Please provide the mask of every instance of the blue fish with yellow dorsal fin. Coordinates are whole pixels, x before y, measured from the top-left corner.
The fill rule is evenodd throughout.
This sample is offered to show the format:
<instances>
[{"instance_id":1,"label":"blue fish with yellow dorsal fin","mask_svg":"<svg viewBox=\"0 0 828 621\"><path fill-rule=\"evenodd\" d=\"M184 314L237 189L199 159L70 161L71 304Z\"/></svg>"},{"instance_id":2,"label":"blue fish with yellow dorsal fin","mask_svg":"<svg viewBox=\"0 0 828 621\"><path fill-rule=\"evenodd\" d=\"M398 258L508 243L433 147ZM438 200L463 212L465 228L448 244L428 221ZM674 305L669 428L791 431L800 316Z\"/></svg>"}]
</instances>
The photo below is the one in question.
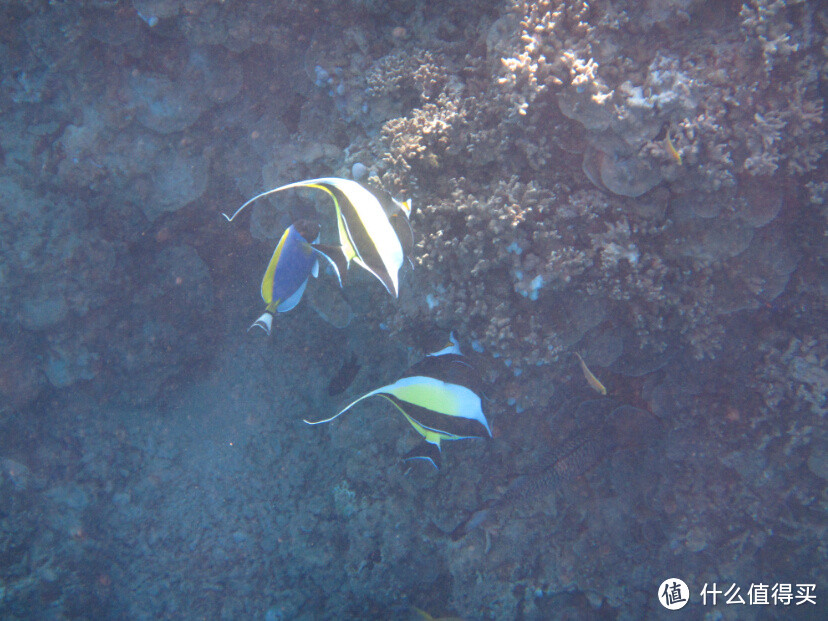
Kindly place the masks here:
<instances>
[{"instance_id":1,"label":"blue fish with yellow dorsal fin","mask_svg":"<svg viewBox=\"0 0 828 621\"><path fill-rule=\"evenodd\" d=\"M399 297L399 272L405 257L404 248L397 231L406 236L405 228L408 224L407 217L411 210L409 202L401 203L392 198L392 207L404 215L395 218L393 224L383 203L385 197L369 190L358 182L341 178L328 177L295 182L266 191L250 199L230 216L222 214L230 222L249 205L259 199L288 189L311 188L323 190L332 198L335 208L339 238L339 245L314 244L314 248L331 263L341 284L344 274L353 261L374 275L393 296Z\"/></svg>"},{"instance_id":2,"label":"blue fish with yellow dorsal fin","mask_svg":"<svg viewBox=\"0 0 828 621\"><path fill-rule=\"evenodd\" d=\"M441 441L491 436L491 429L482 409L482 380L477 370L468 363L460 351L459 345L452 335L450 343L442 349L429 355L414 365L397 381L369 392L349 404L334 416L327 419L313 422L307 420L303 422L313 425L329 422L342 415L358 403L372 396L381 396L391 402L423 438L421 444L406 455L404 459L424 459L439 469Z\"/></svg>"},{"instance_id":3,"label":"blue fish with yellow dorsal fin","mask_svg":"<svg viewBox=\"0 0 828 621\"><path fill-rule=\"evenodd\" d=\"M260 327L270 335L273 317L276 312L286 312L294 308L301 299L310 276L318 276L318 261L316 252L308 238L315 240L318 235L319 224L301 219L287 228L280 239L268 264L261 285L261 296L266 305L266 310L249 328Z\"/></svg>"}]
</instances>

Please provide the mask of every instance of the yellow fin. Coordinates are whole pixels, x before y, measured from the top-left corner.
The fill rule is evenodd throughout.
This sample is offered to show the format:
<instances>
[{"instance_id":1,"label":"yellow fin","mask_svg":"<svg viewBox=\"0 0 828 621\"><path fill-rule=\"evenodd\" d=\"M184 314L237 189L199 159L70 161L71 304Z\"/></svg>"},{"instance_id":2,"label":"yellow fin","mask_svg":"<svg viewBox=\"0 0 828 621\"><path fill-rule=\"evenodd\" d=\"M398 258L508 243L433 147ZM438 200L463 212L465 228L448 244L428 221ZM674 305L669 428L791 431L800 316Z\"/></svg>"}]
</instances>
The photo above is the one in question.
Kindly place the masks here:
<instances>
[{"instance_id":1,"label":"yellow fin","mask_svg":"<svg viewBox=\"0 0 828 621\"><path fill-rule=\"evenodd\" d=\"M271 305L275 311L275 306L278 306L278 301L273 307L272 291L273 293L273 283L276 267L279 261L282 250L286 240L291 230L289 226L283 234L278 243L267 267L261 285L261 297L268 307L268 311L272 313Z\"/></svg>"},{"instance_id":2,"label":"yellow fin","mask_svg":"<svg viewBox=\"0 0 828 621\"><path fill-rule=\"evenodd\" d=\"M341 246L346 259L346 268L354 258L359 257L350 239L338 199L334 193L329 188L324 185L312 183L304 187L319 189L325 192L330 196L334 203L335 210L337 221L337 226Z\"/></svg>"}]
</instances>

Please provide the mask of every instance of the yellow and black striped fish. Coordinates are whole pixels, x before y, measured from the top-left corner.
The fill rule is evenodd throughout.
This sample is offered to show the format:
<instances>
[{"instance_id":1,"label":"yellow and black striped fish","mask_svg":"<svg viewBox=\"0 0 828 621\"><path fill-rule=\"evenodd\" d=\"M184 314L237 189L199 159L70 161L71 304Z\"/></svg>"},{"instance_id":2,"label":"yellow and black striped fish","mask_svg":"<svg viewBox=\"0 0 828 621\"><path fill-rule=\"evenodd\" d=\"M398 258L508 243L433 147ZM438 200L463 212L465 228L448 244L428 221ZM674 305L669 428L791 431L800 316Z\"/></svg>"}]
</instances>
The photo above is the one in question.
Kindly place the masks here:
<instances>
[{"instance_id":1,"label":"yellow and black striped fish","mask_svg":"<svg viewBox=\"0 0 828 621\"><path fill-rule=\"evenodd\" d=\"M451 343L440 351L430 354L414 365L397 381L369 392L352 402L334 416L324 420L304 422L312 425L330 422L343 414L361 401L375 395L383 397L392 403L424 440L421 445L406 455L403 459L425 459L439 469L441 441L491 436L491 429L482 409L482 380L476 369L470 365L462 355L456 340L452 339Z\"/></svg>"},{"instance_id":2,"label":"yellow and black striped fish","mask_svg":"<svg viewBox=\"0 0 828 621\"><path fill-rule=\"evenodd\" d=\"M247 201L231 216L223 214L228 221L232 221L246 206L263 197L286 190L306 187L324 190L333 200L336 214L339 239L339 245L314 244L314 249L326 257L333 267L340 281L353 261L373 274L393 296L398 297L399 281L399 270L405 258L405 251L397 230L405 237L404 226L393 226L379 197L357 182L351 180L331 177L314 179L296 182L263 192ZM390 199L405 216L405 226L410 208L409 204Z\"/></svg>"}]
</instances>

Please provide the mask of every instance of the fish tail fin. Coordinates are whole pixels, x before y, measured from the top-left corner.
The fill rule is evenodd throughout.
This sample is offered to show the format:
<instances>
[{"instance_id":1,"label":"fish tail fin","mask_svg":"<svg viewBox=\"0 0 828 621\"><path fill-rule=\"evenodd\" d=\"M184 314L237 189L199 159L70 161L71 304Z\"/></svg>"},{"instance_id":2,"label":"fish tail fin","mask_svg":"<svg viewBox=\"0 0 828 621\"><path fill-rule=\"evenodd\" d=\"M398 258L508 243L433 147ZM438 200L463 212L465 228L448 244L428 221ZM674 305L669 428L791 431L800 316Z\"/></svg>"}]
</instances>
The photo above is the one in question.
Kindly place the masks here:
<instances>
[{"instance_id":1,"label":"fish tail fin","mask_svg":"<svg viewBox=\"0 0 828 621\"><path fill-rule=\"evenodd\" d=\"M434 444L423 440L413 449L404 455L402 461L419 460L423 460L431 464L438 471L441 465L441 451L439 445Z\"/></svg>"},{"instance_id":2,"label":"fish tail fin","mask_svg":"<svg viewBox=\"0 0 828 621\"><path fill-rule=\"evenodd\" d=\"M258 327L264 330L268 336L270 336L272 324L273 316L270 312L266 311L248 328L248 333L253 327Z\"/></svg>"},{"instance_id":3,"label":"fish tail fin","mask_svg":"<svg viewBox=\"0 0 828 621\"><path fill-rule=\"evenodd\" d=\"M326 419L316 421L312 421L305 419L302 421L309 425L315 425L327 423L332 421L348 411L355 405L363 400L375 395L378 394L381 388L363 395L349 404L335 415Z\"/></svg>"}]
</instances>

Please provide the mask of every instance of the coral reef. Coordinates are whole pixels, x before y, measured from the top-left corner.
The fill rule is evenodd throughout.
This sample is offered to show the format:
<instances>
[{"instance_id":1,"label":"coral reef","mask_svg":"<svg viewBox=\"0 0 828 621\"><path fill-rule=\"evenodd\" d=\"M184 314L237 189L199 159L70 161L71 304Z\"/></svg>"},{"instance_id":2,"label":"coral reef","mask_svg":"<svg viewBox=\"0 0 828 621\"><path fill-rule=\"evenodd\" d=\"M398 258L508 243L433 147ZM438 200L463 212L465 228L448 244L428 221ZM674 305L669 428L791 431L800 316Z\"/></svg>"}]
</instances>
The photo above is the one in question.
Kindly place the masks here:
<instances>
[{"instance_id":1,"label":"coral reef","mask_svg":"<svg viewBox=\"0 0 828 621\"><path fill-rule=\"evenodd\" d=\"M460 83L412 109L406 117L386 121L382 134L387 150L380 179L390 188L416 187L426 204L414 220L421 234L419 262L428 269L414 276L427 281L436 301L413 312L436 317L445 327L463 325L470 339L513 364L512 372L557 360L558 354L582 340L591 327L595 336L620 331L627 350L663 350L678 339L700 356L716 356L723 329L717 317L772 302L782 291L798 257L784 245L784 225L768 228L754 241L755 232L776 219L783 207L777 181L751 176L772 174L783 162L789 175L810 172L825 149L821 99L817 97L813 33L795 31L803 43L780 51L771 77L766 54L759 63L725 64L718 56L731 50L730 37L757 36L744 13L715 31L724 43L699 28L711 9L690 1L651 17L654 24L682 27L682 34L644 52L639 45L641 16L606 3L520 3L493 24L486 39L487 51L504 59L488 58L493 80L470 79L469 73L486 69L466 58L466 68L447 79L438 70L436 83ZM560 309L580 297L612 318L578 332L567 325ZM807 24L812 8L782 10L778 5L766 19L780 21L782 13ZM589 196L586 207L572 204L586 198L585 179L605 192ZM538 171L531 182L518 181L521 165ZM403 306L394 324L401 329L412 318ZM583 153L580 175L571 165L572 154ZM757 169L759 161L775 161L773 168ZM770 113L768 107L784 104L787 111ZM478 181L495 175L497 185ZM781 99L784 89L795 96Z\"/></svg>"},{"instance_id":2,"label":"coral reef","mask_svg":"<svg viewBox=\"0 0 828 621\"><path fill-rule=\"evenodd\" d=\"M664 179L674 185L705 185L714 189L735 185L738 174L768 175L784 164L789 173L800 174L813 170L826 147L822 100L818 95L819 60L808 52L817 48L814 7L810 3L754 2L743 5L738 20L728 21L724 4L715 8L691 2L664 20L676 35L649 49L635 44L648 34L629 27L635 17L617 9L613 3L517 2L514 10L521 20L520 42L514 56L504 58L500 84L508 90L513 112L524 115L542 115L552 93L562 114L584 126L590 147L584 154L584 168L600 167L600 180L592 179L616 194L639 196ZM671 132L683 169L678 171L662 134ZM713 32L698 27L706 20L725 22ZM745 44L758 58L745 53ZM597 150L601 162L592 161Z\"/></svg>"}]
</instances>

